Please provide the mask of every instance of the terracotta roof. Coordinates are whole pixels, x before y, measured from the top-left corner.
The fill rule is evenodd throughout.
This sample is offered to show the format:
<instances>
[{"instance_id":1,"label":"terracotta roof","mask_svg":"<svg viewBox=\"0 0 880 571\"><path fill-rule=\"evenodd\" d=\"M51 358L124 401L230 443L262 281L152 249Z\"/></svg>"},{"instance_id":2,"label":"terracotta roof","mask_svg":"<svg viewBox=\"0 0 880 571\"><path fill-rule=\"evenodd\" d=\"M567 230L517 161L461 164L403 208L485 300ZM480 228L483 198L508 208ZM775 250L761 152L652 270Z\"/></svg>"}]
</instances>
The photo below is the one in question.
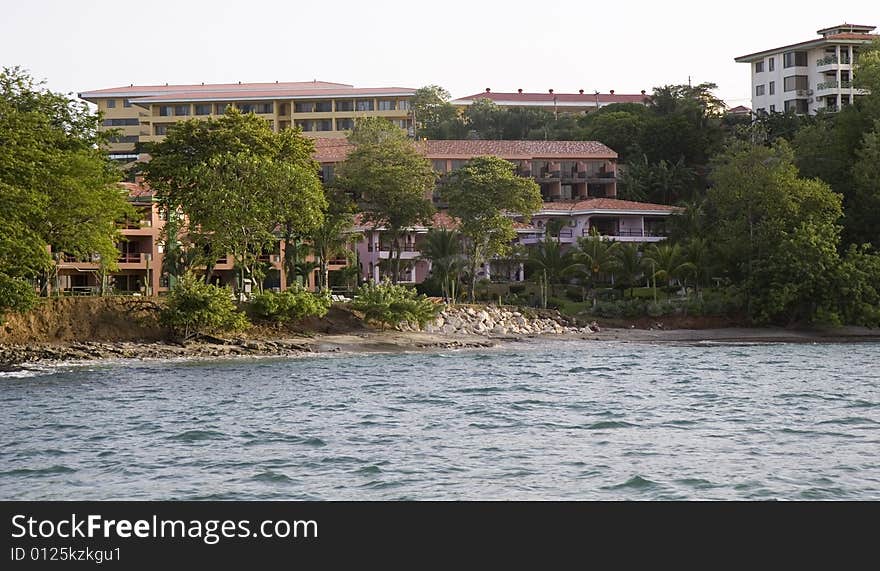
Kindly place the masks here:
<instances>
[{"instance_id":1,"label":"terracotta roof","mask_svg":"<svg viewBox=\"0 0 880 571\"><path fill-rule=\"evenodd\" d=\"M281 82L239 83L204 84L160 85L134 85L94 90L80 93L80 97L88 96L95 97L104 97L116 95L157 95L165 93L201 91L201 92L241 90L309 89L352 87L352 85L339 83L319 81L310 82Z\"/></svg>"},{"instance_id":2,"label":"terracotta roof","mask_svg":"<svg viewBox=\"0 0 880 571\"><path fill-rule=\"evenodd\" d=\"M117 184L129 192L128 193L129 199L150 198L154 196L154 191L145 184L139 183L121 182Z\"/></svg>"},{"instance_id":3,"label":"terracotta roof","mask_svg":"<svg viewBox=\"0 0 880 571\"><path fill-rule=\"evenodd\" d=\"M458 227L458 221L454 218L450 216L445 212L438 211L433 214L431 224L431 228L452 230ZM364 222L362 213L357 213L354 218L354 227L358 230L373 230L372 224ZM427 230L426 226L416 226L415 230ZM379 229L382 230L381 226Z\"/></svg>"},{"instance_id":4,"label":"terracotta roof","mask_svg":"<svg viewBox=\"0 0 880 571\"><path fill-rule=\"evenodd\" d=\"M471 101L482 99L487 99L508 105L541 103L550 106L556 100L557 104L564 103L595 106L597 98L600 104L623 103L647 103L651 98L646 94L631 94L579 93L554 93L484 92L463 97L451 102L453 103Z\"/></svg>"},{"instance_id":5,"label":"terracotta roof","mask_svg":"<svg viewBox=\"0 0 880 571\"><path fill-rule=\"evenodd\" d=\"M868 42L880 38L879 34L855 33L843 33L823 37L819 37L803 42L765 50L741 56L735 58L735 62L751 62L761 57L796 48L804 48L824 45L838 41L851 42L849 41Z\"/></svg>"},{"instance_id":6,"label":"terracotta roof","mask_svg":"<svg viewBox=\"0 0 880 571\"><path fill-rule=\"evenodd\" d=\"M600 142L592 141L512 141L490 140L424 140L414 142L418 150L428 158L437 159L468 159L485 155L495 155L508 159L540 159L544 158L575 159L617 159L617 153ZM316 138L315 143L315 159L322 163L341 162L354 147L344 139Z\"/></svg>"},{"instance_id":7,"label":"terracotta roof","mask_svg":"<svg viewBox=\"0 0 880 571\"><path fill-rule=\"evenodd\" d=\"M265 89L261 88L231 89L223 91L185 91L159 94L142 97L132 98L132 103L148 103L190 101L212 101L278 99L303 99L337 97L388 96L412 96L416 90L412 88L394 87L368 88L337 87L335 88L311 88ZM83 97L92 94L80 94Z\"/></svg>"},{"instance_id":8,"label":"terracotta roof","mask_svg":"<svg viewBox=\"0 0 880 571\"><path fill-rule=\"evenodd\" d=\"M643 211L671 213L681 211L681 207L616 199L614 198L592 198L580 201L560 202L554 202L544 203L540 214L549 211L568 211L571 215L577 212L590 211Z\"/></svg>"},{"instance_id":9,"label":"terracotta roof","mask_svg":"<svg viewBox=\"0 0 880 571\"><path fill-rule=\"evenodd\" d=\"M747 114L751 113L751 109L742 105L737 106L727 110L727 114Z\"/></svg>"}]
</instances>

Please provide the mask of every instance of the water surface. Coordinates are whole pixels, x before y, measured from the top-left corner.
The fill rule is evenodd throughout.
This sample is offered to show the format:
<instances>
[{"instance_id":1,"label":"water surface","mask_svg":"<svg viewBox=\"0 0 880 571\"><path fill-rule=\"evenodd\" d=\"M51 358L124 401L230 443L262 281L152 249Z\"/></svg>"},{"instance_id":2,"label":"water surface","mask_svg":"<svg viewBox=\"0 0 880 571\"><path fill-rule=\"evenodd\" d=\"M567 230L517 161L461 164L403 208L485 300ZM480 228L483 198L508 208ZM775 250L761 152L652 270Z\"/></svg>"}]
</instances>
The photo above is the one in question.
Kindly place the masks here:
<instances>
[{"instance_id":1,"label":"water surface","mask_svg":"<svg viewBox=\"0 0 880 571\"><path fill-rule=\"evenodd\" d=\"M676 499L880 499L880 344L658 345L615 342L543 341L484 350L436 353L338 355L306 358L203 361L125 362L56 367L28 373L0 373L0 499L297 499L358 500L563 499L567 500Z\"/></svg>"}]
</instances>

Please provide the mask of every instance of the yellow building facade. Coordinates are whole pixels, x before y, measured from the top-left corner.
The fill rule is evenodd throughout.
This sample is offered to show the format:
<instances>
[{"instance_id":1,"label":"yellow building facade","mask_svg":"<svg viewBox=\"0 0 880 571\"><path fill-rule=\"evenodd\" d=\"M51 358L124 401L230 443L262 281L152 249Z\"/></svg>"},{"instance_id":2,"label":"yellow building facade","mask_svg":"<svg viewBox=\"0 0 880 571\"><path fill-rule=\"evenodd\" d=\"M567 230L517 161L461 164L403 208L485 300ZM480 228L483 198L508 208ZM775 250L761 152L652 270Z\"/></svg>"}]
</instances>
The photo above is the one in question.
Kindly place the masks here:
<instances>
[{"instance_id":1,"label":"yellow building facade","mask_svg":"<svg viewBox=\"0 0 880 571\"><path fill-rule=\"evenodd\" d=\"M170 126L181 120L215 117L223 114L230 105L244 112L252 112L265 119L275 132L298 125L307 136L327 138L344 137L359 117L385 117L396 125L411 132L412 126L411 101L416 89L395 87L383 88L357 88L352 85L315 81L307 82L193 85L131 86L80 92L79 97L94 104L103 115L102 129L117 129L107 149L112 158L136 160L136 144L161 140Z\"/></svg>"}]
</instances>

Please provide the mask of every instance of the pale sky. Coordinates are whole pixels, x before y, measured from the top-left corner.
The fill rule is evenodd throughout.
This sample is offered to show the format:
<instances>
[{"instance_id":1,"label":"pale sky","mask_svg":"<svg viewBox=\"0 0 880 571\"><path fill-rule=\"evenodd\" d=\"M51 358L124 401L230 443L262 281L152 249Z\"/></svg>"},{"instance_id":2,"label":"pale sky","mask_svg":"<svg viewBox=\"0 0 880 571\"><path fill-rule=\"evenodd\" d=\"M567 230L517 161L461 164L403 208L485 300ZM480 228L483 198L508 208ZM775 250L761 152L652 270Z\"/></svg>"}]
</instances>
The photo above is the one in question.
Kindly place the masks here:
<instances>
[{"instance_id":1,"label":"pale sky","mask_svg":"<svg viewBox=\"0 0 880 571\"><path fill-rule=\"evenodd\" d=\"M249 82L323 80L368 87L442 85L456 98L484 91L524 91L595 92L636 93L666 84L712 82L719 85L717 94L731 105L750 104L749 67L732 61L735 56L811 39L818 29L846 22L880 26L879 0L851 0L844 2L772 2L764 1L712 2L548 0L445 0L437 3L414 0L311 0L307 1L149 0L137 2L98 0L0 0L4 14L0 22L0 66L21 65L55 91L75 92L133 84Z\"/></svg>"}]
</instances>

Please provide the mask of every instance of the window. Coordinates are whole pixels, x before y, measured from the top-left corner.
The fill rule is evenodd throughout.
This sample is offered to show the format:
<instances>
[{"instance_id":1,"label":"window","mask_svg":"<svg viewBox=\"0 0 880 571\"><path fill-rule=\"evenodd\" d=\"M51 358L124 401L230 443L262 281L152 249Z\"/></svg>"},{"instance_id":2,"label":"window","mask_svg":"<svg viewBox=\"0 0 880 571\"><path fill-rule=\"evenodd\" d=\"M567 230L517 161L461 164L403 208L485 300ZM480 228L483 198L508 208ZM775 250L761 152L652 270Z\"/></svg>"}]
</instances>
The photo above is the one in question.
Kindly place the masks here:
<instances>
[{"instance_id":1,"label":"window","mask_svg":"<svg viewBox=\"0 0 880 571\"><path fill-rule=\"evenodd\" d=\"M356 105L356 111L374 111L374 101L370 99L360 99L362 100L357 100Z\"/></svg>"},{"instance_id":2,"label":"window","mask_svg":"<svg viewBox=\"0 0 880 571\"><path fill-rule=\"evenodd\" d=\"M801 51L797 51L795 52L787 52L783 54L783 60L784 68L787 68L797 66L807 66L807 52Z\"/></svg>"},{"instance_id":3,"label":"window","mask_svg":"<svg viewBox=\"0 0 880 571\"><path fill-rule=\"evenodd\" d=\"M392 100L378 100L378 111L389 111L394 110L395 106L395 102Z\"/></svg>"},{"instance_id":4,"label":"window","mask_svg":"<svg viewBox=\"0 0 880 571\"><path fill-rule=\"evenodd\" d=\"M789 76L784 78L784 91L787 92L799 90L808 90L808 76Z\"/></svg>"},{"instance_id":5,"label":"window","mask_svg":"<svg viewBox=\"0 0 880 571\"><path fill-rule=\"evenodd\" d=\"M334 165L321 165L321 178L324 183L329 183L333 181L334 177Z\"/></svg>"},{"instance_id":6,"label":"window","mask_svg":"<svg viewBox=\"0 0 880 571\"><path fill-rule=\"evenodd\" d=\"M409 100L398 100L397 105L397 109L402 111L404 110L408 110L411 108Z\"/></svg>"},{"instance_id":7,"label":"window","mask_svg":"<svg viewBox=\"0 0 880 571\"><path fill-rule=\"evenodd\" d=\"M116 100L114 99L108 99L106 102L106 103L107 108L115 108L116 106Z\"/></svg>"},{"instance_id":8,"label":"window","mask_svg":"<svg viewBox=\"0 0 880 571\"><path fill-rule=\"evenodd\" d=\"M304 131L314 131L314 121L310 120L298 120L294 123Z\"/></svg>"},{"instance_id":9,"label":"window","mask_svg":"<svg viewBox=\"0 0 880 571\"><path fill-rule=\"evenodd\" d=\"M771 72L775 70L775 58L771 56L768 60L768 70Z\"/></svg>"},{"instance_id":10,"label":"window","mask_svg":"<svg viewBox=\"0 0 880 571\"><path fill-rule=\"evenodd\" d=\"M289 121L279 121L279 130L282 130L287 129L291 127L291 122Z\"/></svg>"},{"instance_id":11,"label":"window","mask_svg":"<svg viewBox=\"0 0 880 571\"><path fill-rule=\"evenodd\" d=\"M764 70L764 63L765 62L761 61L755 63L755 73L762 73Z\"/></svg>"},{"instance_id":12,"label":"window","mask_svg":"<svg viewBox=\"0 0 880 571\"><path fill-rule=\"evenodd\" d=\"M456 170L466 165L468 161L466 160L462 160L454 159L456 160L452 160L451 170Z\"/></svg>"},{"instance_id":13,"label":"window","mask_svg":"<svg viewBox=\"0 0 880 571\"><path fill-rule=\"evenodd\" d=\"M442 174L447 172L447 162L445 159L437 160L435 158L432 162L433 169L437 172Z\"/></svg>"},{"instance_id":14,"label":"window","mask_svg":"<svg viewBox=\"0 0 880 571\"><path fill-rule=\"evenodd\" d=\"M159 109L159 115L162 116L168 116L172 115L172 107L170 106L160 106Z\"/></svg>"},{"instance_id":15,"label":"window","mask_svg":"<svg viewBox=\"0 0 880 571\"><path fill-rule=\"evenodd\" d=\"M775 111L775 105L773 105L771 104L769 108L770 108L770 113L774 113Z\"/></svg>"},{"instance_id":16,"label":"window","mask_svg":"<svg viewBox=\"0 0 880 571\"><path fill-rule=\"evenodd\" d=\"M175 105L175 116L186 116L190 115L190 105Z\"/></svg>"},{"instance_id":17,"label":"window","mask_svg":"<svg viewBox=\"0 0 880 571\"><path fill-rule=\"evenodd\" d=\"M244 104L239 104L239 108L242 113L251 113L256 111L256 105L254 104L242 103Z\"/></svg>"},{"instance_id":18,"label":"window","mask_svg":"<svg viewBox=\"0 0 880 571\"><path fill-rule=\"evenodd\" d=\"M315 121L316 125L316 131L332 131L332 120L328 119L323 120L319 120Z\"/></svg>"},{"instance_id":19,"label":"window","mask_svg":"<svg viewBox=\"0 0 880 571\"><path fill-rule=\"evenodd\" d=\"M155 124L154 127L154 134L160 136L165 135L167 132L168 124Z\"/></svg>"},{"instance_id":20,"label":"window","mask_svg":"<svg viewBox=\"0 0 880 571\"><path fill-rule=\"evenodd\" d=\"M774 95L775 93L775 83L776 82L773 81L769 82L769 93L770 95Z\"/></svg>"},{"instance_id":21,"label":"window","mask_svg":"<svg viewBox=\"0 0 880 571\"><path fill-rule=\"evenodd\" d=\"M279 105L279 112L278 110L279 115L287 115L288 113L288 104L286 103L282 103L280 104Z\"/></svg>"},{"instance_id":22,"label":"window","mask_svg":"<svg viewBox=\"0 0 880 571\"><path fill-rule=\"evenodd\" d=\"M766 113L766 109L764 108L757 108L756 110L756 114L760 116L765 114Z\"/></svg>"},{"instance_id":23,"label":"window","mask_svg":"<svg viewBox=\"0 0 880 571\"><path fill-rule=\"evenodd\" d=\"M129 99L124 99L123 102L123 107L128 108L132 105Z\"/></svg>"},{"instance_id":24,"label":"window","mask_svg":"<svg viewBox=\"0 0 880 571\"><path fill-rule=\"evenodd\" d=\"M105 126L135 126L139 124L139 120L136 118L125 118L123 119L107 119L103 120L102 125Z\"/></svg>"},{"instance_id":25,"label":"window","mask_svg":"<svg viewBox=\"0 0 880 571\"><path fill-rule=\"evenodd\" d=\"M227 107L231 105L230 103L219 103L217 104L216 105L216 114L220 115L224 114L227 108Z\"/></svg>"},{"instance_id":26,"label":"window","mask_svg":"<svg viewBox=\"0 0 880 571\"><path fill-rule=\"evenodd\" d=\"M267 103L260 103L256 104L256 113L269 114L274 113L274 105L271 101Z\"/></svg>"},{"instance_id":27,"label":"window","mask_svg":"<svg viewBox=\"0 0 880 571\"><path fill-rule=\"evenodd\" d=\"M351 100L336 100L335 104L336 106L336 111L354 111L354 102Z\"/></svg>"},{"instance_id":28,"label":"window","mask_svg":"<svg viewBox=\"0 0 880 571\"><path fill-rule=\"evenodd\" d=\"M332 112L332 101L320 101L315 103L315 108L316 112Z\"/></svg>"},{"instance_id":29,"label":"window","mask_svg":"<svg viewBox=\"0 0 880 571\"><path fill-rule=\"evenodd\" d=\"M134 143L138 142L139 136L132 136L120 136L110 137L109 140L110 143Z\"/></svg>"},{"instance_id":30,"label":"window","mask_svg":"<svg viewBox=\"0 0 880 571\"><path fill-rule=\"evenodd\" d=\"M348 130L352 130L354 126L353 119L343 118L341 119L336 119L336 129L339 131Z\"/></svg>"},{"instance_id":31,"label":"window","mask_svg":"<svg viewBox=\"0 0 880 571\"><path fill-rule=\"evenodd\" d=\"M314 112L315 106L314 102L296 102L294 105L294 113L309 113Z\"/></svg>"},{"instance_id":32,"label":"window","mask_svg":"<svg viewBox=\"0 0 880 571\"><path fill-rule=\"evenodd\" d=\"M765 85L761 84L762 85L757 85L755 88L755 95L758 96L763 96L765 93Z\"/></svg>"},{"instance_id":33,"label":"window","mask_svg":"<svg viewBox=\"0 0 880 571\"><path fill-rule=\"evenodd\" d=\"M793 111L799 114L806 114L808 111L808 102L804 99L792 99L784 102L784 109L786 112Z\"/></svg>"},{"instance_id":34,"label":"window","mask_svg":"<svg viewBox=\"0 0 880 571\"><path fill-rule=\"evenodd\" d=\"M210 115L212 110L211 104L196 104L195 107L195 115Z\"/></svg>"}]
</instances>

